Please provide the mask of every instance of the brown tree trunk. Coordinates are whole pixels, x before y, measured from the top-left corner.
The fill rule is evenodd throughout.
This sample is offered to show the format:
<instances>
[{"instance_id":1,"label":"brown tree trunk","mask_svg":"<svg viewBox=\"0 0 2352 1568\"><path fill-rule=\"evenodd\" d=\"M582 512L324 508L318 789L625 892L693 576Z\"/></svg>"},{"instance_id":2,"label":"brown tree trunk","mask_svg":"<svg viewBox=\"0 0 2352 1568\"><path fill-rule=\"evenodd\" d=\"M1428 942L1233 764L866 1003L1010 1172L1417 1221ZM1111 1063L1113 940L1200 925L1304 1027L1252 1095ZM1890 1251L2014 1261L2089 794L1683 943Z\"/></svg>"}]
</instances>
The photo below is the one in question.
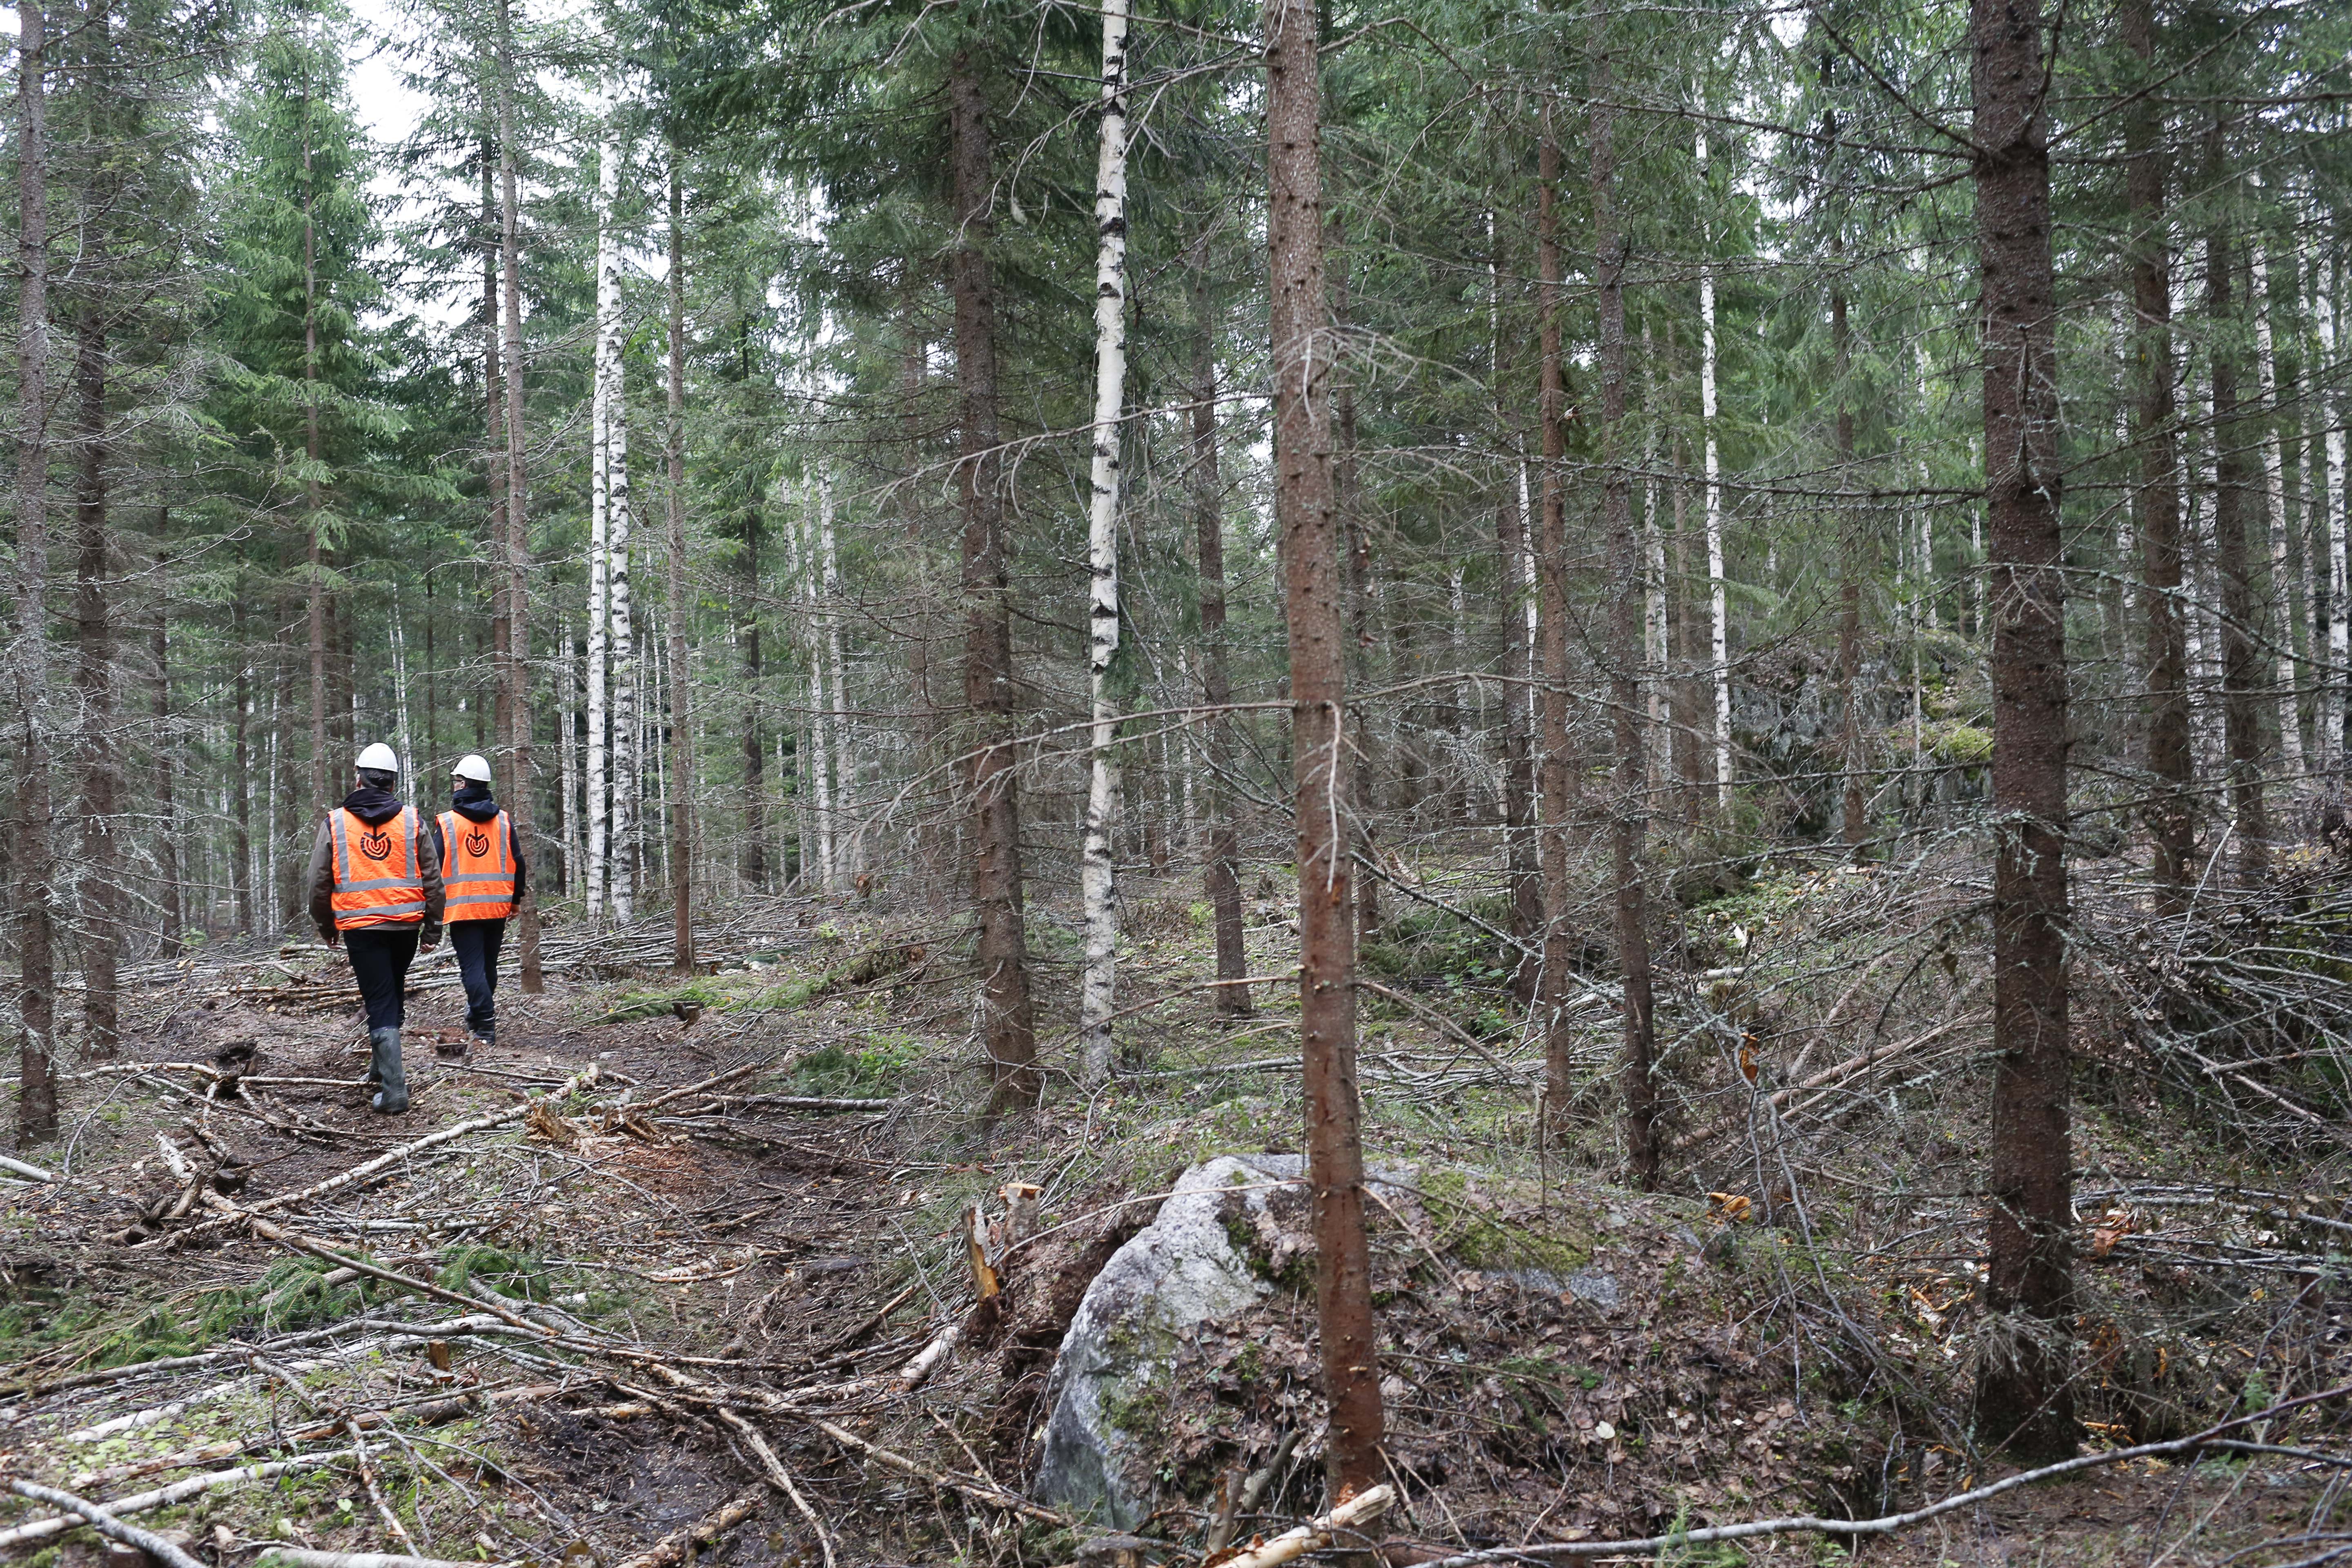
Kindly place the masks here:
<instances>
[{"instance_id":1,"label":"brown tree trunk","mask_svg":"<svg viewBox=\"0 0 2352 1568\"><path fill-rule=\"evenodd\" d=\"M1231 775L1234 763L1228 667L1223 532L1223 491L1218 439L1213 308L1204 249L1196 248L1192 288L1192 486L1197 547L1201 673L1207 717L1206 845L1203 887L1212 908L1218 980L1215 1008L1221 1017L1246 1017L1253 1012L1248 986L1237 983L1248 973Z\"/></svg>"},{"instance_id":2,"label":"brown tree trunk","mask_svg":"<svg viewBox=\"0 0 2352 1568\"><path fill-rule=\"evenodd\" d=\"M976 730L968 772L972 826L972 900L980 928L976 953L982 977L986 1050L992 1068L992 1110L1034 1106L1042 1099L1026 957L1020 856L1011 637L1008 545L1003 519L992 277L986 247L992 235L992 146L980 66L966 50L952 60L949 83L957 245L950 258L958 383L961 395L959 491L962 516L961 588L966 617L964 693Z\"/></svg>"},{"instance_id":3,"label":"brown tree trunk","mask_svg":"<svg viewBox=\"0 0 2352 1568\"><path fill-rule=\"evenodd\" d=\"M499 0L498 10L500 259L505 378L505 537L507 636L505 668L508 716L505 735L510 759L506 807L517 842L528 856L539 853L533 829L536 781L530 690L529 576L530 564L520 264L519 195L515 154L516 125L513 102L510 15L507 0ZM543 990L539 901L535 880L513 914L518 930L518 977L525 994Z\"/></svg>"},{"instance_id":4,"label":"brown tree trunk","mask_svg":"<svg viewBox=\"0 0 2352 1568\"><path fill-rule=\"evenodd\" d=\"M1987 1188L1990 1205L1985 1307L2011 1321L1989 1338L1976 1393L1977 1433L2023 1459L2073 1455L2075 1440L2065 1343L2073 1312L2064 839L2067 706L2052 220L2039 0L1972 0L1975 185L1983 318L1983 404L1995 732L1993 780L1997 829L1993 897L1995 1072Z\"/></svg>"},{"instance_id":5,"label":"brown tree trunk","mask_svg":"<svg viewBox=\"0 0 2352 1568\"><path fill-rule=\"evenodd\" d=\"M112 1057L120 1043L118 973L123 928L119 847L116 837L118 759L112 743L114 648L109 595L110 549L105 335L96 300L85 300L76 318L76 392L77 651L75 681L82 714L80 837L84 868L79 942L85 988L83 1049L91 1056ZM93 25L104 26L102 12Z\"/></svg>"},{"instance_id":6,"label":"brown tree trunk","mask_svg":"<svg viewBox=\"0 0 2352 1568\"><path fill-rule=\"evenodd\" d=\"M324 501L314 470L305 479L307 607L310 662L312 789L312 810L323 811L339 797L333 787L339 773L331 763L328 685L330 607L324 582L328 561L318 521ZM307 135L301 152L303 184L301 195L303 215L305 434L305 456L314 467L320 459L321 443L316 384L318 377L318 343L311 150L308 143Z\"/></svg>"},{"instance_id":7,"label":"brown tree trunk","mask_svg":"<svg viewBox=\"0 0 2352 1568\"><path fill-rule=\"evenodd\" d=\"M693 974L696 965L692 902L692 868L695 839L690 674L688 655L689 610L686 580L684 374L685 347L683 184L679 156L673 147L668 165L668 298L667 549L666 684L669 709L668 809L671 847L669 859L673 915L673 969L679 974Z\"/></svg>"},{"instance_id":8,"label":"brown tree trunk","mask_svg":"<svg viewBox=\"0 0 2352 1568\"><path fill-rule=\"evenodd\" d=\"M1350 859L1344 812L1347 771L1339 756L1345 731L1347 628L1329 422L1328 309L1323 266L1316 8L1311 0L1269 0L1266 14L1271 365L1274 383L1275 511L1281 536L1288 643L1301 945L1301 1032L1309 1179L1313 1192L1321 1356L1329 1415L1327 1463L1331 1489L1365 1489L1383 1479L1382 1414L1364 1215L1365 1189L1358 1096Z\"/></svg>"},{"instance_id":9,"label":"brown tree trunk","mask_svg":"<svg viewBox=\"0 0 2352 1568\"><path fill-rule=\"evenodd\" d=\"M507 494L509 456L505 433L505 384L500 343L505 323L499 285L501 221L496 183L499 156L493 138L486 137L480 146L482 278L481 319L484 335L485 465L487 501L485 557L488 563L490 609L488 649L490 670L489 733L483 735L481 694L476 695L476 749L490 752L494 766L510 737L509 659ZM483 113L496 119L496 99L486 96Z\"/></svg>"},{"instance_id":10,"label":"brown tree trunk","mask_svg":"<svg viewBox=\"0 0 2352 1568\"><path fill-rule=\"evenodd\" d=\"M1634 1186L1654 1188L1660 1173L1651 959L1648 950L1642 849L1647 821L1648 758L1639 684L1643 662L1643 563L1633 524L1630 483L1624 467L1628 369L1623 282L1625 247L1614 205L1614 110L1609 100L1612 62L1605 16L1595 14L1590 158L1598 291L1602 507L1609 578L1610 694L1613 726L1615 788L1611 812L1615 937L1622 993L1623 1042L1620 1078L1628 1168Z\"/></svg>"},{"instance_id":11,"label":"brown tree trunk","mask_svg":"<svg viewBox=\"0 0 2352 1568\"><path fill-rule=\"evenodd\" d=\"M2214 564L2220 577L2224 733L2239 863L2243 876L2258 879L2268 868L2269 836L2262 771L2263 763L2258 689L2267 687L2252 633L2256 612L2250 574L2246 516L2252 491L2252 446L2241 413L2239 349L2232 288L2236 260L2225 231L2217 225L2207 238L2207 309L2212 331L2210 374L2214 430ZM2218 191L2226 178L2218 124L2211 139L2213 155L2210 179Z\"/></svg>"},{"instance_id":12,"label":"brown tree trunk","mask_svg":"<svg viewBox=\"0 0 2352 1568\"><path fill-rule=\"evenodd\" d=\"M2185 613L2179 596L2183 579L2168 237L2165 214L2166 169L2161 110L2152 94L2128 109L2126 125L2132 288L2135 310L2133 430L2140 464L2137 520L2145 591L2137 596L2146 612L2147 804L2143 814L2152 838L2152 874L2158 913L2175 915L2186 910L2193 871L2195 825ZM2152 0L2125 0L2118 20L2123 41L2137 59L2142 76L2150 75L2156 55Z\"/></svg>"},{"instance_id":13,"label":"brown tree trunk","mask_svg":"<svg viewBox=\"0 0 2352 1568\"><path fill-rule=\"evenodd\" d=\"M53 849L50 770L42 761L50 748L47 611L48 531L47 495L47 321L48 237L44 11L39 0L19 0L18 14L19 259L17 472L16 478L16 646L10 662L20 731L18 817L12 852L19 966L20 1068L17 1133L19 1147L52 1141L58 1131L55 1078Z\"/></svg>"},{"instance_id":14,"label":"brown tree trunk","mask_svg":"<svg viewBox=\"0 0 2352 1568\"><path fill-rule=\"evenodd\" d=\"M1837 638L1837 677L1842 725L1843 836L1848 852L1857 862L1869 859L1865 763L1859 685L1863 563L1862 541L1850 526L1840 552L1840 613ZM1832 318L1837 387L1835 429L1842 488L1853 488L1855 440L1850 394L1851 344L1847 298L1842 287L1832 294Z\"/></svg>"},{"instance_id":15,"label":"brown tree trunk","mask_svg":"<svg viewBox=\"0 0 2352 1568\"><path fill-rule=\"evenodd\" d=\"M1560 177L1560 152L1546 106L1539 146L1537 229L1539 327L1539 417L1541 425L1541 519L1537 557L1540 580L1540 679L1539 843L1544 915L1539 1003L1545 1030L1546 1079L1540 1120L1548 1139L1553 1117L1562 1115L1574 1092L1570 1053L1574 1037L1566 1012L1570 962L1568 818L1570 810L1568 575L1564 486L1565 399L1559 314L1562 289L1557 187Z\"/></svg>"}]
</instances>

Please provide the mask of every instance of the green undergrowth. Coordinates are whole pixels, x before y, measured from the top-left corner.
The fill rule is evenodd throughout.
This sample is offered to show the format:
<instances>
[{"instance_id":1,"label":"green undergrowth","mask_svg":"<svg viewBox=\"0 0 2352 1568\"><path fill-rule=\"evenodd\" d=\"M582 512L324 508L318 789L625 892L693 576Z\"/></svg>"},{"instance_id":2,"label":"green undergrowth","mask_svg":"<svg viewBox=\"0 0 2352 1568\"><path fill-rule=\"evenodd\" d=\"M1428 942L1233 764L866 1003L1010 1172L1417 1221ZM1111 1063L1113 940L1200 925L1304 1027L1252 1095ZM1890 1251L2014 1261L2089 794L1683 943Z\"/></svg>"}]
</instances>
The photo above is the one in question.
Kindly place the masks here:
<instances>
[{"instance_id":1,"label":"green undergrowth","mask_svg":"<svg viewBox=\"0 0 2352 1568\"><path fill-rule=\"evenodd\" d=\"M61 1291L26 1290L0 1306L0 1360L16 1362L62 1349L58 1364L77 1369L104 1369L197 1352L251 1331L285 1333L333 1323L362 1310L369 1301L362 1281L331 1288L323 1279L331 1264L306 1258L280 1260L254 1284L217 1288L129 1311L109 1310L109 1298L116 1293L92 1284Z\"/></svg>"}]
</instances>

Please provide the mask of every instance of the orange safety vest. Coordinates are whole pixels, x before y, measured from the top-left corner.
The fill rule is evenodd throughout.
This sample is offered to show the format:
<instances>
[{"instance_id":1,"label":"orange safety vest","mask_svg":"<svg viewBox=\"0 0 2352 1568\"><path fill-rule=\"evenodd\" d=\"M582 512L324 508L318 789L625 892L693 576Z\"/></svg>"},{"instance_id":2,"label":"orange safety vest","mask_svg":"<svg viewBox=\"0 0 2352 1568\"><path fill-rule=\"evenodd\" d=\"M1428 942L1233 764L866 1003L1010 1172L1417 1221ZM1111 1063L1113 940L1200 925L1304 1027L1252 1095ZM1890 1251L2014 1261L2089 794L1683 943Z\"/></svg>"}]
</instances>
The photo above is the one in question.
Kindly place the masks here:
<instances>
[{"instance_id":1,"label":"orange safety vest","mask_svg":"<svg viewBox=\"0 0 2352 1568\"><path fill-rule=\"evenodd\" d=\"M509 816L501 809L492 823L481 824L460 818L455 811L442 813L437 819L446 850L443 868L446 890L445 917L448 922L506 919L515 904L516 872L510 851Z\"/></svg>"},{"instance_id":2,"label":"orange safety vest","mask_svg":"<svg viewBox=\"0 0 2352 1568\"><path fill-rule=\"evenodd\" d=\"M329 816L335 879L330 904L338 931L388 925L416 925L425 919L425 902L417 840L421 829L415 809L404 805L397 816L373 828L350 811L339 807Z\"/></svg>"}]
</instances>

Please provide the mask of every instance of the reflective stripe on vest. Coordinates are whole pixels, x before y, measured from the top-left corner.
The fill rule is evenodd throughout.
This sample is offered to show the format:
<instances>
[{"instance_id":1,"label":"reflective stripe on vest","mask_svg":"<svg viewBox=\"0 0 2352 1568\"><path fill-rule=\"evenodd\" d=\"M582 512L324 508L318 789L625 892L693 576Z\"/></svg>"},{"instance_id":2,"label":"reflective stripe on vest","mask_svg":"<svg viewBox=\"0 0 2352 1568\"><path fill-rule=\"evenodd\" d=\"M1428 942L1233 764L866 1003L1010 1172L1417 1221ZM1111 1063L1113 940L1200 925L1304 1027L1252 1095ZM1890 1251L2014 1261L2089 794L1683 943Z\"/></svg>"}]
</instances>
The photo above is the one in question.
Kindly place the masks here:
<instances>
[{"instance_id":1,"label":"reflective stripe on vest","mask_svg":"<svg viewBox=\"0 0 2352 1568\"><path fill-rule=\"evenodd\" d=\"M373 828L349 811L338 807L329 816L335 879L330 903L338 931L376 926L421 924L426 908L416 838L422 828L414 807L403 807L399 815Z\"/></svg>"},{"instance_id":2,"label":"reflective stripe on vest","mask_svg":"<svg viewBox=\"0 0 2352 1568\"><path fill-rule=\"evenodd\" d=\"M443 869L446 893L445 918L449 922L508 918L515 902L515 869L509 851L509 831L508 815L500 810L492 823L478 824L446 811L437 819L446 850Z\"/></svg>"}]
</instances>

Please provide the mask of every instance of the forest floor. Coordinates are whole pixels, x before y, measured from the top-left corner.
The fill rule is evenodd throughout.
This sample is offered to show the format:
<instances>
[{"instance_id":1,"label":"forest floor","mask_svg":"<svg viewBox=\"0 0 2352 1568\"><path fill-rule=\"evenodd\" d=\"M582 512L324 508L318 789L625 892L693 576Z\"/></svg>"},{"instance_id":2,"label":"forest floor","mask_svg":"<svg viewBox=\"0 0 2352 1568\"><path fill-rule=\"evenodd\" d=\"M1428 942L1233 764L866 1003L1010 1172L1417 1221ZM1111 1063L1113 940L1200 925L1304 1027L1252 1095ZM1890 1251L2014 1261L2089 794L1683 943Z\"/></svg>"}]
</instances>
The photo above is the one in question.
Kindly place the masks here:
<instances>
[{"instance_id":1,"label":"forest floor","mask_svg":"<svg viewBox=\"0 0 2352 1568\"><path fill-rule=\"evenodd\" d=\"M0 1218L0 1440L6 1470L104 1502L190 1482L135 1518L227 1568L266 1545L585 1566L679 1562L698 1521L723 1562L1068 1563L1099 1531L1031 1500L1050 1351L1088 1278L1192 1162L1296 1148L1295 995L1284 982L1257 986L1254 1018L1214 1019L1204 912L1174 883L1132 889L1121 994L1131 1071L1093 1096L1057 1078L1043 1110L990 1121L972 1039L971 977L949 921L843 902L773 898L718 911L703 937L709 974L667 977L656 931L588 940L553 927L543 994L505 978L498 1046L460 1063L435 1058L464 1007L446 952L413 975L405 1117L365 1109L363 1041L341 956L312 945L202 955L136 975L118 1059L72 1064L60 1142L19 1153L61 1177L8 1184ZM1610 1186L1607 1122L1595 1113L1566 1154L1535 1150L1530 1105L1538 1066L1495 1017L1507 1007L1475 928L1404 907L1368 956L1363 1075L1371 1163L1402 1199L1373 1214L1391 1464L1404 1500L1375 1531L1391 1563L1547 1541L1608 1540L1796 1512L1866 1518L1986 1479L1954 1415L1971 1343L1965 1131L1926 1118L1904 1131L1904 1212L1874 1220L1852 1164L1775 1186L1761 1158L1686 1159L1668 1194ZM1948 1564L2317 1563L2345 1541L2343 1467L2285 1454L2123 1464L2007 1495L1884 1540L1785 1538L1666 1552L1670 1561ZM1151 1427L1164 1452L1151 1556L1194 1563L1226 1477L1266 1472L1237 1539L1273 1535L1322 1507L1310 1269L1285 1272L1260 1307L1181 1347L1178 1394ZM2252 1304L2206 1300L2194 1352L2117 1308L2091 1335L2104 1394L2084 1402L2106 1447L2194 1430L2214 1409L2160 1399L2172 1353L2217 1367ZM2293 1310L2212 1394L2221 1414L2319 1387L2343 1334L2331 1286L2292 1279ZM1038 1185L1039 1243L1003 1264L1009 1308L976 1316L967 1215L1003 1218L1003 1188ZM87 1530L21 1532L48 1510L13 1500L0 1510L0 1551L47 1567L95 1562L103 1544ZM1067 1017L1073 922L1034 910L1043 1018ZM1297 942L1271 880L1251 900L1253 973L1286 974ZM1916 1021L1930 1037L1981 1005L1958 966ZM2085 1115L2085 1166L2112 1171L2128 1141L2107 1111ZM1598 1095L1614 1011L1599 984L1584 1000ZM1792 963L1868 979L1895 970L1808 946ZM1843 1056L1838 1019L1861 979L1807 1024ZM904 1371L952 1326L969 1331L919 1379ZM1729 1016L1758 1041L1787 996ZM1772 918L1748 905L1735 940L1750 950ZM2124 1294L2163 1294L2154 1253Z\"/></svg>"}]
</instances>

